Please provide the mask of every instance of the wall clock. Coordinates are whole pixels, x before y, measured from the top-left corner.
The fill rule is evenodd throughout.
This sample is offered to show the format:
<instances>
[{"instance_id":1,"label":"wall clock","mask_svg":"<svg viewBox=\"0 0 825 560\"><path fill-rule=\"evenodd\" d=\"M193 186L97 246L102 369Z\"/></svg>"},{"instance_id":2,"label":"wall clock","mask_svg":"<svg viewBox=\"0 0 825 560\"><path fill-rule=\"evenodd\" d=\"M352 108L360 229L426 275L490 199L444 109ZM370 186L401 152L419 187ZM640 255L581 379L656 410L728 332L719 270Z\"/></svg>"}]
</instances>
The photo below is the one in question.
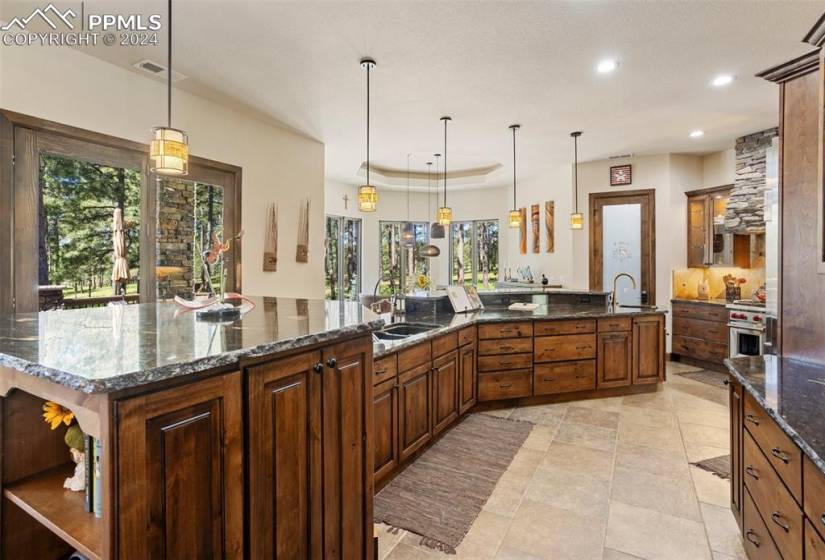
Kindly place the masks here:
<instances>
[{"instance_id":1,"label":"wall clock","mask_svg":"<svg viewBox=\"0 0 825 560\"><path fill-rule=\"evenodd\" d=\"M615 166L610 166L610 185L613 186L630 185L632 182L632 169L630 163L625 165Z\"/></svg>"}]
</instances>

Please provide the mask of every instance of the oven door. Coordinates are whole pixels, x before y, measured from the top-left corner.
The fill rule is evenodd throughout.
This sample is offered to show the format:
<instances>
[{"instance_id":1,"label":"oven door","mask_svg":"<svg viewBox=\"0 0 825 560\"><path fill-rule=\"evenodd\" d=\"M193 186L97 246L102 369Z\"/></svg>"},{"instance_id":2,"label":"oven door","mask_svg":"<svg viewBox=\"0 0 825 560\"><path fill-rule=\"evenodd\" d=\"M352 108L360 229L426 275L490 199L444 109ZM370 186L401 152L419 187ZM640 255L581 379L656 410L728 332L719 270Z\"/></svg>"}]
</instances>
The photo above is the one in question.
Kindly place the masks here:
<instances>
[{"instance_id":1,"label":"oven door","mask_svg":"<svg viewBox=\"0 0 825 560\"><path fill-rule=\"evenodd\" d=\"M763 330L744 327L733 324L729 324L730 341L729 342L729 355L731 358L755 356L759 356L763 354L764 336Z\"/></svg>"}]
</instances>

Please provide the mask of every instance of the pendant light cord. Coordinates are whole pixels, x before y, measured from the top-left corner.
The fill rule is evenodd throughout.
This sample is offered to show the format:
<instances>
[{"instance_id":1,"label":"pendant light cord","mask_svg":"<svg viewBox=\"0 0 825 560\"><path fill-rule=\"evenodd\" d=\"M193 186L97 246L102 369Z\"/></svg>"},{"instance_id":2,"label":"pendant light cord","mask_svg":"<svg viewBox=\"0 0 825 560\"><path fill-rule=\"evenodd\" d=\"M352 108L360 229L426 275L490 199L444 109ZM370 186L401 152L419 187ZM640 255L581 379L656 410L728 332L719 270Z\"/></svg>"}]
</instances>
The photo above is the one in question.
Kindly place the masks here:
<instances>
[{"instance_id":1,"label":"pendant light cord","mask_svg":"<svg viewBox=\"0 0 825 560\"><path fill-rule=\"evenodd\" d=\"M447 207L447 127L448 119L444 117L444 159L445 163L444 170L444 207Z\"/></svg>"},{"instance_id":2,"label":"pendant light cord","mask_svg":"<svg viewBox=\"0 0 825 560\"><path fill-rule=\"evenodd\" d=\"M168 128L171 128L172 98L172 19L172 0L168 0L168 57L167 80L167 122Z\"/></svg>"},{"instance_id":3,"label":"pendant light cord","mask_svg":"<svg viewBox=\"0 0 825 560\"><path fill-rule=\"evenodd\" d=\"M366 169L366 183L368 187L370 184L370 65L366 64L367 82L367 95L366 118L366 150L367 154Z\"/></svg>"},{"instance_id":4,"label":"pendant light cord","mask_svg":"<svg viewBox=\"0 0 825 560\"><path fill-rule=\"evenodd\" d=\"M410 159L411 155L409 152L407 155L407 222L410 223Z\"/></svg>"},{"instance_id":5,"label":"pendant light cord","mask_svg":"<svg viewBox=\"0 0 825 560\"><path fill-rule=\"evenodd\" d=\"M516 211L516 130L516 126L512 127L513 135L513 210Z\"/></svg>"},{"instance_id":6,"label":"pendant light cord","mask_svg":"<svg viewBox=\"0 0 825 560\"><path fill-rule=\"evenodd\" d=\"M431 182L431 168L432 162L427 162L427 166L428 196L428 203L427 216L427 220L429 220L429 212L431 209L431 197L432 193Z\"/></svg>"},{"instance_id":7,"label":"pendant light cord","mask_svg":"<svg viewBox=\"0 0 825 560\"><path fill-rule=\"evenodd\" d=\"M574 179L575 213L579 214L578 213L578 188L577 165L578 167L577 158L577 145L578 135L574 135Z\"/></svg>"}]
</instances>

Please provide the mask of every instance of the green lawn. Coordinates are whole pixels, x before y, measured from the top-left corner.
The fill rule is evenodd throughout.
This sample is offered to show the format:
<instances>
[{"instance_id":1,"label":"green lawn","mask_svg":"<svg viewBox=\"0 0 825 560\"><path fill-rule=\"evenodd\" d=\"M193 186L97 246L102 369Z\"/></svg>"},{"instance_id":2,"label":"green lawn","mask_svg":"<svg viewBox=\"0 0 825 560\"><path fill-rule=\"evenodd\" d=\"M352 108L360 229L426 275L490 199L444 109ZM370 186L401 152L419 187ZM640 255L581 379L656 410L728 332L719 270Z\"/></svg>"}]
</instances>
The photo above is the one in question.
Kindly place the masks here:
<instances>
[{"instance_id":1,"label":"green lawn","mask_svg":"<svg viewBox=\"0 0 825 560\"><path fill-rule=\"evenodd\" d=\"M107 297L112 296L112 286L105 286L92 290L90 295L86 289L76 293L72 288L67 288L64 292L64 298L86 298L91 297L95 298L100 297ZM138 293L137 288L137 283L131 283L127 285L127 295L136 294Z\"/></svg>"}]
</instances>

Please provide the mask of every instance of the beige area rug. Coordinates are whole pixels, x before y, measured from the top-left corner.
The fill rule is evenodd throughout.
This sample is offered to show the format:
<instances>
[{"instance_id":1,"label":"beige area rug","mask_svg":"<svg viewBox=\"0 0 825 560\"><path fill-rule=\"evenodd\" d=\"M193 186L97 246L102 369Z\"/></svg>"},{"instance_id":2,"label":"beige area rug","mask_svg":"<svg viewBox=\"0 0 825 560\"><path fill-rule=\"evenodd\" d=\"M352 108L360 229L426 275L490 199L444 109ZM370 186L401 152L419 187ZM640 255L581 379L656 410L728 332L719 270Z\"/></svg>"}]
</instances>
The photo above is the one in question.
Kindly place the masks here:
<instances>
[{"instance_id":1,"label":"beige area rug","mask_svg":"<svg viewBox=\"0 0 825 560\"><path fill-rule=\"evenodd\" d=\"M483 414L472 414L442 437L438 442L425 452L376 495L374 504L375 520L422 536L423 545L448 553L454 553L496 486L499 479L508 467L532 429L532 424L499 418Z\"/></svg>"}]
</instances>

